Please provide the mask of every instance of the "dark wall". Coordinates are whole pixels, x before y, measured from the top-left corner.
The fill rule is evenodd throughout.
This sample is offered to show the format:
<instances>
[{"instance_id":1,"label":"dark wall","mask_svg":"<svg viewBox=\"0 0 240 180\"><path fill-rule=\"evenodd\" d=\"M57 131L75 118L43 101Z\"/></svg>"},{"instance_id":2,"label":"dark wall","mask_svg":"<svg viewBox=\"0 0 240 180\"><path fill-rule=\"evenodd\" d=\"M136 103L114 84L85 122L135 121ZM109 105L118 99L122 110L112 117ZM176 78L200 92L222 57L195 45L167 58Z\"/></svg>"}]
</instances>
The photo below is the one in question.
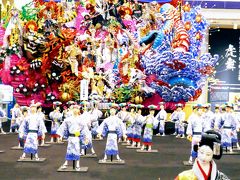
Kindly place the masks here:
<instances>
[{"instance_id":1,"label":"dark wall","mask_svg":"<svg viewBox=\"0 0 240 180\"><path fill-rule=\"evenodd\" d=\"M209 52L212 54L219 54L220 58L216 66L216 71L215 78L219 79L221 81L214 85L210 84L209 85L209 89L208 100L213 104L219 103L221 104L229 101L230 94L233 93L238 93L240 94L240 63L239 64L240 56L240 45L239 47L240 39L240 30L228 29L220 29L220 31L214 30L210 30L209 43L210 47ZM226 65L227 62L230 58L233 59L234 68L232 69L228 69ZM229 49L229 45L233 45L234 49L235 47L235 52L231 53L229 52L227 57L227 49Z\"/></svg>"}]
</instances>

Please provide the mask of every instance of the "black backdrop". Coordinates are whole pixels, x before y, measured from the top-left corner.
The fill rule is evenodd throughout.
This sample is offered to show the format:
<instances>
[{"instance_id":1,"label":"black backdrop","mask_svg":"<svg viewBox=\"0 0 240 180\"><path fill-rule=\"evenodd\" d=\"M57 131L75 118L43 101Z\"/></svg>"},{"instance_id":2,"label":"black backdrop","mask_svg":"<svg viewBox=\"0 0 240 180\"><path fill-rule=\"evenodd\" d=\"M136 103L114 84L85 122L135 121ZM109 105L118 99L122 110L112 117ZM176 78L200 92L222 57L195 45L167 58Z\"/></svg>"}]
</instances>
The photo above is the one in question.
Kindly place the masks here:
<instances>
[{"instance_id":1,"label":"black backdrop","mask_svg":"<svg viewBox=\"0 0 240 180\"><path fill-rule=\"evenodd\" d=\"M214 54L218 54L220 58L215 68L216 68L216 72L215 77L216 78L220 80L220 82L214 85L210 84L209 89L208 99L212 104L228 102L229 100L229 93L231 92L236 93L240 93L240 62L239 64L240 58L240 45L239 47L240 39L240 30L228 29L211 29L209 35L209 51L212 55ZM228 60L228 58L232 58L234 61L234 69L228 69L226 68L226 64ZM227 50L229 47L229 45L233 45L234 49L235 47L235 52L233 52L234 57L229 53L229 57L226 57Z\"/></svg>"}]
</instances>

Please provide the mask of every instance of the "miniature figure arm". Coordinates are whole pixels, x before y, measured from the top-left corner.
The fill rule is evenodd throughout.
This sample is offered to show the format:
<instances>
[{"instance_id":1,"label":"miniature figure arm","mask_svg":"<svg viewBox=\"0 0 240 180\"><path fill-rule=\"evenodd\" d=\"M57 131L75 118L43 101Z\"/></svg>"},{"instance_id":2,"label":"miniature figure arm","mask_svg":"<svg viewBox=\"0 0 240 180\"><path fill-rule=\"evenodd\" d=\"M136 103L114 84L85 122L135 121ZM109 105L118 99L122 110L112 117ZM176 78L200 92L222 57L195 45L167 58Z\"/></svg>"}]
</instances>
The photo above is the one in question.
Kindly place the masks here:
<instances>
[{"instance_id":1,"label":"miniature figure arm","mask_svg":"<svg viewBox=\"0 0 240 180\"><path fill-rule=\"evenodd\" d=\"M165 110L164 115L164 121L167 121L167 112Z\"/></svg>"},{"instance_id":2,"label":"miniature figure arm","mask_svg":"<svg viewBox=\"0 0 240 180\"><path fill-rule=\"evenodd\" d=\"M58 129L56 134L57 134L61 137L65 136L64 135L65 130L67 130L67 125L66 121L63 121L63 122Z\"/></svg>"},{"instance_id":3,"label":"miniature figure arm","mask_svg":"<svg viewBox=\"0 0 240 180\"><path fill-rule=\"evenodd\" d=\"M191 115L188 120L188 124L187 128L186 133L188 136L192 136L193 134L192 130L193 132L192 121Z\"/></svg>"},{"instance_id":4,"label":"miniature figure arm","mask_svg":"<svg viewBox=\"0 0 240 180\"><path fill-rule=\"evenodd\" d=\"M118 119L119 125L119 126L121 130L123 137L126 136L126 129L124 124L120 118Z\"/></svg>"},{"instance_id":5,"label":"miniature figure arm","mask_svg":"<svg viewBox=\"0 0 240 180\"><path fill-rule=\"evenodd\" d=\"M37 131L41 132L43 138L45 138L45 133L47 132L46 127L44 123L44 120L42 119L41 118L39 126L39 130Z\"/></svg>"},{"instance_id":6,"label":"miniature figure arm","mask_svg":"<svg viewBox=\"0 0 240 180\"><path fill-rule=\"evenodd\" d=\"M160 118L161 111L159 111L157 115L155 117L158 121Z\"/></svg>"},{"instance_id":7,"label":"miniature figure arm","mask_svg":"<svg viewBox=\"0 0 240 180\"><path fill-rule=\"evenodd\" d=\"M236 130L238 125L237 124L237 120L235 116L232 116L232 126L233 128L231 129Z\"/></svg>"},{"instance_id":8,"label":"miniature figure arm","mask_svg":"<svg viewBox=\"0 0 240 180\"><path fill-rule=\"evenodd\" d=\"M49 117L52 121L53 119L53 112L50 112Z\"/></svg>"},{"instance_id":9,"label":"miniature figure arm","mask_svg":"<svg viewBox=\"0 0 240 180\"><path fill-rule=\"evenodd\" d=\"M175 113L174 111L172 114L171 112L170 119L172 122L175 114Z\"/></svg>"},{"instance_id":10,"label":"miniature figure arm","mask_svg":"<svg viewBox=\"0 0 240 180\"><path fill-rule=\"evenodd\" d=\"M99 110L98 113L98 118L101 118L103 115L102 111Z\"/></svg>"},{"instance_id":11,"label":"miniature figure arm","mask_svg":"<svg viewBox=\"0 0 240 180\"><path fill-rule=\"evenodd\" d=\"M144 118L143 116L142 123L142 127L145 123L146 125L147 117L149 116L145 116Z\"/></svg>"},{"instance_id":12,"label":"miniature figure arm","mask_svg":"<svg viewBox=\"0 0 240 180\"><path fill-rule=\"evenodd\" d=\"M23 138L24 134L25 130L26 132L27 123L26 119L24 119L19 128L19 137L22 138Z\"/></svg>"},{"instance_id":13,"label":"miniature figure arm","mask_svg":"<svg viewBox=\"0 0 240 180\"><path fill-rule=\"evenodd\" d=\"M96 132L99 134L96 136L101 137L101 135L102 135L105 124L105 122L106 118L100 125L97 129Z\"/></svg>"},{"instance_id":14,"label":"miniature figure arm","mask_svg":"<svg viewBox=\"0 0 240 180\"><path fill-rule=\"evenodd\" d=\"M60 122L62 120L63 116L63 114L59 112L58 115L58 121Z\"/></svg>"},{"instance_id":15,"label":"miniature figure arm","mask_svg":"<svg viewBox=\"0 0 240 180\"><path fill-rule=\"evenodd\" d=\"M2 109L0 109L0 117L3 117L1 118L6 117L6 114L4 110Z\"/></svg>"},{"instance_id":16,"label":"miniature figure arm","mask_svg":"<svg viewBox=\"0 0 240 180\"><path fill-rule=\"evenodd\" d=\"M181 113L180 115L179 113L179 121L181 124L184 120L185 122L185 113Z\"/></svg>"},{"instance_id":17,"label":"miniature figure arm","mask_svg":"<svg viewBox=\"0 0 240 180\"><path fill-rule=\"evenodd\" d=\"M158 126L159 121L155 118L153 116L153 129L156 129Z\"/></svg>"}]
</instances>

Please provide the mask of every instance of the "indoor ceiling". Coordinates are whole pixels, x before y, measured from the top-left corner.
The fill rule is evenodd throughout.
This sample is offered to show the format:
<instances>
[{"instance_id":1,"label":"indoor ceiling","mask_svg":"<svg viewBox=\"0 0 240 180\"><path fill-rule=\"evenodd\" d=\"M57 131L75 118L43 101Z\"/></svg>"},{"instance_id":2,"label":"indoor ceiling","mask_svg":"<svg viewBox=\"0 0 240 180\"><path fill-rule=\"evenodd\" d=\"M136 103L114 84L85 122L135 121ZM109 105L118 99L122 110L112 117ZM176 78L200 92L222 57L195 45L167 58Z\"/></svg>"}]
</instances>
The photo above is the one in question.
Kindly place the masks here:
<instances>
[{"instance_id":1,"label":"indoor ceiling","mask_svg":"<svg viewBox=\"0 0 240 180\"><path fill-rule=\"evenodd\" d=\"M204 9L203 7L202 12L203 16L206 17L211 26L211 27L216 28L225 28L240 29L240 9Z\"/></svg>"}]
</instances>

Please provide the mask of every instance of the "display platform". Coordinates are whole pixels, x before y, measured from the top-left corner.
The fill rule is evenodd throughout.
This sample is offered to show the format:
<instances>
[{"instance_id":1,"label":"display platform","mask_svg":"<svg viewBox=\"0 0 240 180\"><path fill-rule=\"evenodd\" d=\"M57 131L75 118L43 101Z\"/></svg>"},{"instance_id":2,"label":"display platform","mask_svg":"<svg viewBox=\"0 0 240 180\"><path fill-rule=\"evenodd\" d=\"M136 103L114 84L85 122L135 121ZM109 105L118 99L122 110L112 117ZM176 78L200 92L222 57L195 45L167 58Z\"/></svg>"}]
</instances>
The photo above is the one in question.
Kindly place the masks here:
<instances>
[{"instance_id":1,"label":"display platform","mask_svg":"<svg viewBox=\"0 0 240 180\"><path fill-rule=\"evenodd\" d=\"M240 151L231 151L233 152L227 151L228 152L224 151L223 154L224 155L240 155Z\"/></svg>"},{"instance_id":2,"label":"display platform","mask_svg":"<svg viewBox=\"0 0 240 180\"><path fill-rule=\"evenodd\" d=\"M39 145L37 146L40 147L50 147L52 145L50 144L45 144L47 143Z\"/></svg>"},{"instance_id":3,"label":"display platform","mask_svg":"<svg viewBox=\"0 0 240 180\"><path fill-rule=\"evenodd\" d=\"M132 146L126 146L127 149L140 149L142 147Z\"/></svg>"},{"instance_id":4,"label":"display platform","mask_svg":"<svg viewBox=\"0 0 240 180\"><path fill-rule=\"evenodd\" d=\"M124 165L125 163L125 161L124 160L118 161L120 160L111 160L113 161L109 160L99 160L98 163L101 164L109 164L120 165Z\"/></svg>"},{"instance_id":5,"label":"display platform","mask_svg":"<svg viewBox=\"0 0 240 180\"><path fill-rule=\"evenodd\" d=\"M81 158L96 158L97 156L97 154L84 154L86 155L81 155Z\"/></svg>"},{"instance_id":6,"label":"display platform","mask_svg":"<svg viewBox=\"0 0 240 180\"><path fill-rule=\"evenodd\" d=\"M44 144L57 144L61 145L65 143L63 142L51 142L49 141Z\"/></svg>"},{"instance_id":7,"label":"display platform","mask_svg":"<svg viewBox=\"0 0 240 180\"><path fill-rule=\"evenodd\" d=\"M21 158L16 161L18 162L28 162L37 163L41 163L47 160L45 159L47 158L39 158L39 160L36 160L34 157L33 159L29 158L25 158L23 159Z\"/></svg>"},{"instance_id":8,"label":"display platform","mask_svg":"<svg viewBox=\"0 0 240 180\"><path fill-rule=\"evenodd\" d=\"M17 146L13 146L12 148L11 146L11 150L23 150L25 148Z\"/></svg>"},{"instance_id":9,"label":"display platform","mask_svg":"<svg viewBox=\"0 0 240 180\"><path fill-rule=\"evenodd\" d=\"M155 149L149 150L140 150L142 149L136 151L139 153L157 153L159 151Z\"/></svg>"},{"instance_id":10,"label":"display platform","mask_svg":"<svg viewBox=\"0 0 240 180\"><path fill-rule=\"evenodd\" d=\"M78 173L87 172L88 171L88 167L80 167L80 169L78 170L72 168L74 167L70 166L66 166L68 167L66 168L59 167L57 171L58 172L80 172Z\"/></svg>"}]
</instances>

